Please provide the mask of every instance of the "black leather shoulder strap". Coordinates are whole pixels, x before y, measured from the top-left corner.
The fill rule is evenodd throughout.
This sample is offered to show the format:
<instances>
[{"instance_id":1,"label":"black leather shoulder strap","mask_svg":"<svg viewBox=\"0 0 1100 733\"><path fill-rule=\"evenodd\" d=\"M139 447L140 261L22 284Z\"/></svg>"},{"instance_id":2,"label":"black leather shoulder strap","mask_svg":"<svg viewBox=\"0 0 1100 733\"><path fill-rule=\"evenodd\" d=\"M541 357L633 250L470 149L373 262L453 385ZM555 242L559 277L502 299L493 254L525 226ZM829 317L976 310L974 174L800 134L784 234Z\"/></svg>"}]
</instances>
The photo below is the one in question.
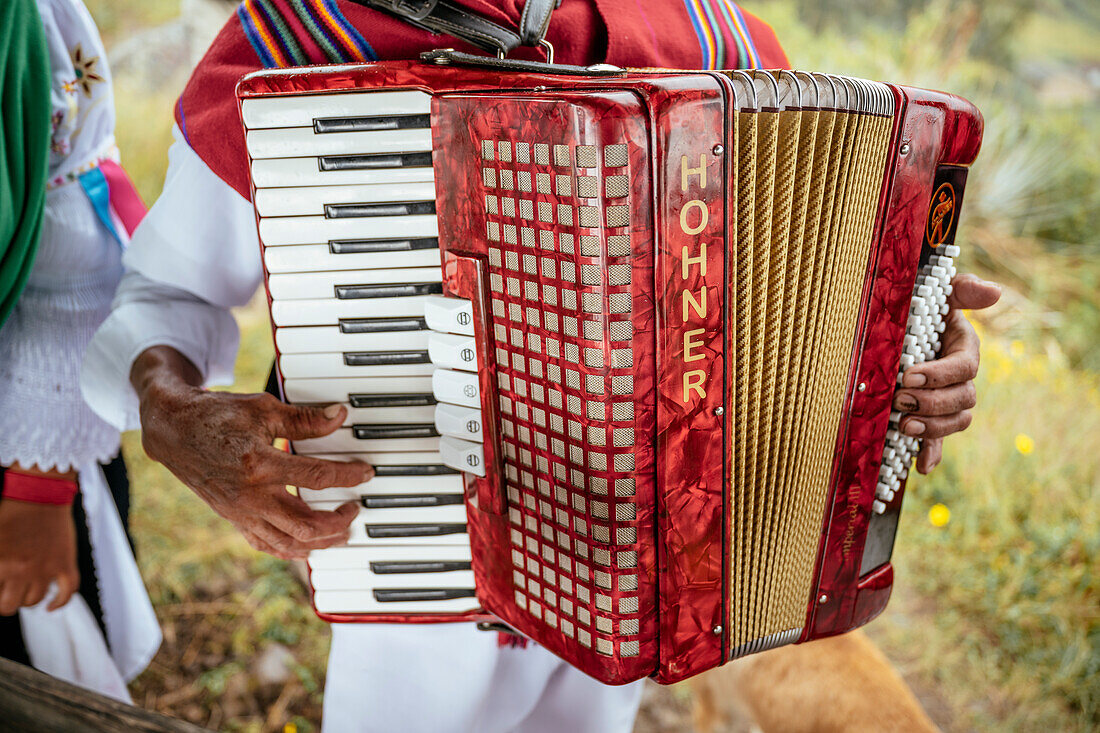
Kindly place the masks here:
<instances>
[{"instance_id":1,"label":"black leather shoulder strap","mask_svg":"<svg viewBox=\"0 0 1100 733\"><path fill-rule=\"evenodd\" d=\"M488 52L505 55L520 45L540 45L548 27L551 15L560 0L527 0L521 16L519 32L499 25L465 9L452 0L351 0L357 3L398 17L416 26L433 32L454 36Z\"/></svg>"}]
</instances>

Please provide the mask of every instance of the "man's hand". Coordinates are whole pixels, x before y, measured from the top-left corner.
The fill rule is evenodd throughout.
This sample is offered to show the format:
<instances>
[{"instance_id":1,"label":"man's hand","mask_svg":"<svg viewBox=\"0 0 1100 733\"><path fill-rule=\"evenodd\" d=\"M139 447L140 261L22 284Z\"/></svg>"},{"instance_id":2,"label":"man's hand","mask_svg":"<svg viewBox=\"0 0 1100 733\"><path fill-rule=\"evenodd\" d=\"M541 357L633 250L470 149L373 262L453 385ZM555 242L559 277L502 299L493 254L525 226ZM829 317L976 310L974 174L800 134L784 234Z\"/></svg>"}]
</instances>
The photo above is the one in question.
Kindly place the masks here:
<instances>
[{"instance_id":1,"label":"man's hand","mask_svg":"<svg viewBox=\"0 0 1100 733\"><path fill-rule=\"evenodd\" d=\"M57 593L47 609L52 611L65 605L79 586L79 574L76 555L76 535L70 505L42 504L10 499L0 500L0 615L7 616L15 614L20 607L37 605L45 596L52 581L57 583Z\"/></svg>"},{"instance_id":2,"label":"man's hand","mask_svg":"<svg viewBox=\"0 0 1100 733\"><path fill-rule=\"evenodd\" d=\"M144 351L135 362L130 377L139 397L144 449L150 457L162 463L221 515L235 525L254 548L285 559L305 557L309 551L344 542L349 524L359 511L352 501L331 512L314 510L286 491L286 484L317 489L338 486L354 486L369 480L375 472L369 465L358 462L343 463L287 454L273 447L275 438L298 440L328 435L341 426L347 411L337 404L324 408L286 405L269 394L237 394L204 391L198 370L176 350L161 345Z\"/></svg>"},{"instance_id":3,"label":"man's hand","mask_svg":"<svg viewBox=\"0 0 1100 733\"><path fill-rule=\"evenodd\" d=\"M962 311L987 308L996 303L1001 293L999 286L970 274L961 274L954 278L952 294L948 297L949 312L938 358L912 367L904 373L903 388L895 392L894 409L908 414L900 421L900 429L905 434L924 439L916 464L917 471L926 475L941 461L943 437L968 428L972 418L970 411L976 404L976 393L973 381L979 366L980 342L974 329Z\"/></svg>"}]
</instances>

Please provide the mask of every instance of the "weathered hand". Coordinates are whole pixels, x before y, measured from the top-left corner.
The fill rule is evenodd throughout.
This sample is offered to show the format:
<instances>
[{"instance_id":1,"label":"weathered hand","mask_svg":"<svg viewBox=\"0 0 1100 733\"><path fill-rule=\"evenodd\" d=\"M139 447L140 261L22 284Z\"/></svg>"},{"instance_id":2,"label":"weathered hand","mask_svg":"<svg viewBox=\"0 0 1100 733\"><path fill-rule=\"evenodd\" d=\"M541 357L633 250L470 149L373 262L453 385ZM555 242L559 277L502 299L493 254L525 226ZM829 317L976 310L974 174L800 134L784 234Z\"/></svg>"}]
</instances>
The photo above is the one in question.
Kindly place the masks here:
<instances>
[{"instance_id":1,"label":"weathered hand","mask_svg":"<svg viewBox=\"0 0 1100 733\"><path fill-rule=\"evenodd\" d=\"M979 370L980 340L962 311L987 308L996 303L1001 293L999 286L970 274L960 274L954 278L952 294L947 300L950 307L939 358L914 366L905 372L902 388L894 396L894 409L908 414L899 422L902 433L924 439L916 464L917 471L927 474L941 461L943 437L968 428L972 418L970 410L976 403L976 393L973 380Z\"/></svg>"},{"instance_id":2,"label":"weathered hand","mask_svg":"<svg viewBox=\"0 0 1100 733\"><path fill-rule=\"evenodd\" d=\"M193 365L175 350L161 346L147 350L135 361L131 377L139 396L144 448L150 457L162 463L222 516L235 525L254 548L282 558L304 558L309 551L337 544L345 540L348 526L357 513L356 503L349 502L332 511L317 511L286 491L286 484L316 489L360 484L374 476L373 468L363 462L336 462L288 454L273 447L275 438L298 440L330 434L342 425L347 410L335 404L325 408L286 405L269 394L238 394L206 391L198 387L199 376Z\"/></svg>"},{"instance_id":3,"label":"weathered hand","mask_svg":"<svg viewBox=\"0 0 1100 733\"><path fill-rule=\"evenodd\" d=\"M51 611L65 605L79 586L79 575L76 553L76 535L70 505L42 504L12 499L0 500L0 615L8 616L16 613L20 607L37 605L45 596L52 581L57 583L57 594L48 606Z\"/></svg>"}]
</instances>

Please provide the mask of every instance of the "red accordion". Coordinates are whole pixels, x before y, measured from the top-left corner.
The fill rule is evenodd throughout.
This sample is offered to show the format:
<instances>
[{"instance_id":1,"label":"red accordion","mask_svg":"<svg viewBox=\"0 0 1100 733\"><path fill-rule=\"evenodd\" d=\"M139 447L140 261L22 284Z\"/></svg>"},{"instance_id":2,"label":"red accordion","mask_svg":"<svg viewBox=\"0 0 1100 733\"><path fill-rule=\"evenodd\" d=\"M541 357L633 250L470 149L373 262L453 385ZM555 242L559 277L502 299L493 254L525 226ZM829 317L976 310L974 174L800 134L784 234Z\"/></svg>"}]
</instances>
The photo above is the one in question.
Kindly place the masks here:
<instances>
[{"instance_id":1,"label":"red accordion","mask_svg":"<svg viewBox=\"0 0 1100 733\"><path fill-rule=\"evenodd\" d=\"M647 676L671 683L753 651L845 632L882 611L893 583L891 554L906 474L919 444L898 432L890 401L901 370L936 355L954 268L954 238L967 169L979 150L983 120L972 104L951 95L829 75L794 72L670 72L597 68L569 73L463 68L437 53L435 63L397 62L260 72L238 85L283 392L290 403L346 403L349 423L334 435L293 444L298 453L374 463L377 478L354 489L299 490L317 508L353 499L364 505L347 545L313 553L310 562L315 608L329 621L433 622L499 619L603 682L623 683Z\"/></svg>"}]
</instances>

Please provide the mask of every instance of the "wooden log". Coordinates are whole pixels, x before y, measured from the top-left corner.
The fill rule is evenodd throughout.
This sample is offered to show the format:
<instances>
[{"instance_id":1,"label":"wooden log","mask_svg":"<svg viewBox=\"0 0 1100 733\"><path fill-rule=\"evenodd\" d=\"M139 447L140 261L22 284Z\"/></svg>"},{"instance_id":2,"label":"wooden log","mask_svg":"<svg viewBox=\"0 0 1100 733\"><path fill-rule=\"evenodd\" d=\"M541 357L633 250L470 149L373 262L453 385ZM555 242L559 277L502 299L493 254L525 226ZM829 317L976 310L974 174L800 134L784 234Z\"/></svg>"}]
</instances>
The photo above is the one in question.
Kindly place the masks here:
<instances>
[{"instance_id":1,"label":"wooden log","mask_svg":"<svg viewBox=\"0 0 1100 733\"><path fill-rule=\"evenodd\" d=\"M31 668L0 657L0 731L33 731L37 733L72 733L76 731L94 731L106 733L202 733L208 730L183 721L125 704L49 676Z\"/></svg>"}]
</instances>

